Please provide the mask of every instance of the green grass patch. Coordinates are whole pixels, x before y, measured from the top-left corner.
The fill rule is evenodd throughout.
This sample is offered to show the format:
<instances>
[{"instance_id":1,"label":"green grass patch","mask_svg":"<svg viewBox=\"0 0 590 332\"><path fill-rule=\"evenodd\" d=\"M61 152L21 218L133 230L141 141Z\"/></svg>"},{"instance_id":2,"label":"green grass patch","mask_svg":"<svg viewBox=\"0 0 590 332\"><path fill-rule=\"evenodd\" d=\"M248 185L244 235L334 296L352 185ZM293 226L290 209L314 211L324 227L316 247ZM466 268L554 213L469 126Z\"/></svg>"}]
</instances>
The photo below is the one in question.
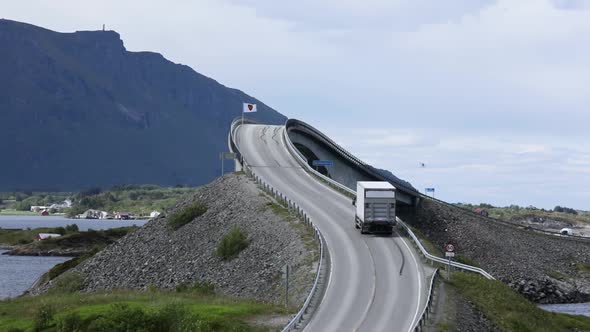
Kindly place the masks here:
<instances>
[{"instance_id":1,"label":"green grass patch","mask_svg":"<svg viewBox=\"0 0 590 332\"><path fill-rule=\"evenodd\" d=\"M248 246L249 242L247 238L247 234L238 227L234 227L223 237L218 246L216 251L216 255L224 260L230 260L238 256L240 252Z\"/></svg>"},{"instance_id":2,"label":"green grass patch","mask_svg":"<svg viewBox=\"0 0 590 332\"><path fill-rule=\"evenodd\" d=\"M189 223L206 212L208 208L204 204L200 203L195 203L187 207L174 213L168 218L168 222L171 227L176 230L185 225Z\"/></svg>"},{"instance_id":3,"label":"green grass patch","mask_svg":"<svg viewBox=\"0 0 590 332\"><path fill-rule=\"evenodd\" d=\"M181 293L187 292L205 295L213 295L215 292L215 288L213 284L208 282L196 282L194 283L182 283L176 286L175 291Z\"/></svg>"},{"instance_id":4,"label":"green grass patch","mask_svg":"<svg viewBox=\"0 0 590 332\"><path fill-rule=\"evenodd\" d=\"M440 257L444 257L442 251L442 249L435 245L431 242L428 239L422 232L417 229L413 227L409 226L412 231L420 241L428 253L435 256Z\"/></svg>"},{"instance_id":5,"label":"green grass patch","mask_svg":"<svg viewBox=\"0 0 590 332\"><path fill-rule=\"evenodd\" d=\"M456 255L454 260L457 262L464 264L465 264L476 267L480 267L479 263L471 258L463 255Z\"/></svg>"},{"instance_id":6,"label":"green grass patch","mask_svg":"<svg viewBox=\"0 0 590 332\"><path fill-rule=\"evenodd\" d=\"M276 215L287 221L293 221L297 217L292 213L283 205L273 201L266 203L266 208L269 209Z\"/></svg>"},{"instance_id":7,"label":"green grass patch","mask_svg":"<svg viewBox=\"0 0 590 332\"><path fill-rule=\"evenodd\" d=\"M550 271L546 272L547 276L558 280L563 281L567 280L569 277L565 274L562 273L558 271Z\"/></svg>"},{"instance_id":8,"label":"green grass patch","mask_svg":"<svg viewBox=\"0 0 590 332\"><path fill-rule=\"evenodd\" d=\"M22 211L14 209L0 209L0 215L11 216L38 216L41 214L37 212L27 211Z\"/></svg>"},{"instance_id":9,"label":"green grass patch","mask_svg":"<svg viewBox=\"0 0 590 332\"><path fill-rule=\"evenodd\" d=\"M576 269L581 272L590 273L590 265L581 263L576 263Z\"/></svg>"},{"instance_id":10,"label":"green grass patch","mask_svg":"<svg viewBox=\"0 0 590 332\"><path fill-rule=\"evenodd\" d=\"M8 331L12 329L47 331L170 331L263 331L265 330L245 323L252 316L285 313L281 307L251 301L237 300L191 292L158 291L154 292L124 291L114 291L107 293L94 293L48 294L37 297L25 297L0 301L0 331Z\"/></svg>"},{"instance_id":11,"label":"green grass patch","mask_svg":"<svg viewBox=\"0 0 590 332\"><path fill-rule=\"evenodd\" d=\"M476 304L486 317L503 331L532 332L586 331L590 331L590 317L554 313L542 310L501 282L496 280L488 280L478 275L459 272L453 274L450 283L465 297Z\"/></svg>"}]
</instances>

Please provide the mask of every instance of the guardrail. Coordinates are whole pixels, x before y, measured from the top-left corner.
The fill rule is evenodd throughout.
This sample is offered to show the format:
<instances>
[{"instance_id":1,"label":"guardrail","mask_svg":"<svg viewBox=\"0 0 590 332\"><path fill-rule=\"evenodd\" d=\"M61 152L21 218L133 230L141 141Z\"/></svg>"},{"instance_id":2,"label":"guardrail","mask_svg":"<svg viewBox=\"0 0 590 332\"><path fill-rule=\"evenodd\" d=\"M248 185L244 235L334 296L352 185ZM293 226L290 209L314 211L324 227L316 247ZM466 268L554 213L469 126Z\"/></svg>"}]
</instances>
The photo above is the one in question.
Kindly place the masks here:
<instances>
[{"instance_id":1,"label":"guardrail","mask_svg":"<svg viewBox=\"0 0 590 332\"><path fill-rule=\"evenodd\" d=\"M242 119L238 118L233 121L230 127L229 142L228 142L230 150L236 154L238 158L236 162L240 162L244 171L249 177L253 178L258 185L265 191L290 210L294 211L297 215L308 227L314 231L314 239L318 242L319 250L319 263L316 271L316 275L312 287L301 308L297 313L281 331L286 332L296 328L301 321L304 315L310 307L311 302L314 296L318 294L321 275L326 264L326 260L324 260L324 255L328 255L328 251L325 250L324 246L325 240L319 229L315 225L312 220L302 208L283 194L264 181L260 176L256 175L253 169L249 166L240 153L237 145L235 144L234 137L235 132L240 124L242 124ZM256 123L253 121L249 120L243 123Z\"/></svg>"},{"instance_id":2,"label":"guardrail","mask_svg":"<svg viewBox=\"0 0 590 332\"><path fill-rule=\"evenodd\" d=\"M304 156L299 152L291 141L285 128L283 137L285 144L290 152L307 172L326 183L330 186L338 190L347 194L347 196L356 197L356 192L327 177L313 169L307 162ZM427 252L427 251L413 232L402 220L396 217L398 224L402 226L416 245L424 258L431 261L445 264L449 264L448 260L434 256ZM427 304L423 311L420 319L415 327L415 331L420 331L428 318L428 314L430 313L432 304L434 279L437 274L436 272L432 278L428 296ZM481 274L488 279L495 279L491 275L484 270L480 268L456 262L451 261L449 265L463 270Z\"/></svg>"},{"instance_id":3,"label":"guardrail","mask_svg":"<svg viewBox=\"0 0 590 332\"><path fill-rule=\"evenodd\" d=\"M413 196L417 196L421 194L407 182L394 176L394 178L389 178L378 172L372 167L360 160L320 131L314 127L302 121L295 119L288 119L285 124L285 127L287 132L293 128L316 136L319 140L341 154L348 160L369 175L374 177L380 181L384 181L393 182L397 189Z\"/></svg>"},{"instance_id":4,"label":"guardrail","mask_svg":"<svg viewBox=\"0 0 590 332\"><path fill-rule=\"evenodd\" d=\"M417 237L410 228L407 224L397 217L396 216L397 221L407 232L410 237L418 248L425 259L430 261L449 265L463 270L480 274L486 278L492 280L496 280L493 276L484 270L480 268L457 262L451 261L450 265L447 259L435 256L428 253Z\"/></svg>"},{"instance_id":5,"label":"guardrail","mask_svg":"<svg viewBox=\"0 0 590 332\"><path fill-rule=\"evenodd\" d=\"M417 323L414 329L415 332L421 332L423 329L427 321L432 310L432 306L435 294L434 289L434 284L436 279L438 275L438 269L436 269L430 281L429 294L427 302L420 316L421 318Z\"/></svg>"}]
</instances>

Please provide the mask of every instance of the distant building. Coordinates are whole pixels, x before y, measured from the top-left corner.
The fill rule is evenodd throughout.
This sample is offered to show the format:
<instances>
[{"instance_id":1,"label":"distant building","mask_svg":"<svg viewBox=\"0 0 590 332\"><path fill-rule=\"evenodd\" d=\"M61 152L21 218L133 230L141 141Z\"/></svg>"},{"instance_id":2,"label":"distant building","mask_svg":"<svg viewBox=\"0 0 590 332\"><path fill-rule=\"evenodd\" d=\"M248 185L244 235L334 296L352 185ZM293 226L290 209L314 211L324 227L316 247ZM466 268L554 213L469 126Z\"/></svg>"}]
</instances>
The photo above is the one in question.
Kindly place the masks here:
<instances>
[{"instance_id":1,"label":"distant building","mask_svg":"<svg viewBox=\"0 0 590 332\"><path fill-rule=\"evenodd\" d=\"M61 235L62 234L48 233L38 233L35 239L36 241L40 241L49 238L60 237Z\"/></svg>"},{"instance_id":2,"label":"distant building","mask_svg":"<svg viewBox=\"0 0 590 332\"><path fill-rule=\"evenodd\" d=\"M127 220L131 219L131 215L132 214L123 212L119 212L115 214L115 219L122 220Z\"/></svg>"},{"instance_id":3,"label":"distant building","mask_svg":"<svg viewBox=\"0 0 590 332\"><path fill-rule=\"evenodd\" d=\"M150 218L157 218L161 213L157 211L152 211L150 214Z\"/></svg>"},{"instance_id":4,"label":"distant building","mask_svg":"<svg viewBox=\"0 0 590 332\"><path fill-rule=\"evenodd\" d=\"M48 210L43 210L41 213L42 216L49 216L49 214L50 214Z\"/></svg>"},{"instance_id":5,"label":"distant building","mask_svg":"<svg viewBox=\"0 0 590 332\"><path fill-rule=\"evenodd\" d=\"M41 211L49 209L51 207L45 206L31 206L30 211L33 212L41 212Z\"/></svg>"}]
</instances>

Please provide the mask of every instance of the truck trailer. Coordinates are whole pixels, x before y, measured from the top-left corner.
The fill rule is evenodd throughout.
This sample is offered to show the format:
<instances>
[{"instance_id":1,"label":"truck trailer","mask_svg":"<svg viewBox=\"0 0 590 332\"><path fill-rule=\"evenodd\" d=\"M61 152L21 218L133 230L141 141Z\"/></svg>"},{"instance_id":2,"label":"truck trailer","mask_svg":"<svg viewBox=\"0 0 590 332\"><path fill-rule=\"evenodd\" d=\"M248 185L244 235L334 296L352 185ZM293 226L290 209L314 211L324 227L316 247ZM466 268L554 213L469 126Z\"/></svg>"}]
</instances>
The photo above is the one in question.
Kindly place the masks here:
<instances>
[{"instance_id":1,"label":"truck trailer","mask_svg":"<svg viewBox=\"0 0 590 332\"><path fill-rule=\"evenodd\" d=\"M359 181L357 184L356 199L352 202L356 206L355 227L361 231L361 234L372 233L378 233L393 234L393 228L396 224L396 199L395 192L396 188L388 182L382 181Z\"/></svg>"}]
</instances>

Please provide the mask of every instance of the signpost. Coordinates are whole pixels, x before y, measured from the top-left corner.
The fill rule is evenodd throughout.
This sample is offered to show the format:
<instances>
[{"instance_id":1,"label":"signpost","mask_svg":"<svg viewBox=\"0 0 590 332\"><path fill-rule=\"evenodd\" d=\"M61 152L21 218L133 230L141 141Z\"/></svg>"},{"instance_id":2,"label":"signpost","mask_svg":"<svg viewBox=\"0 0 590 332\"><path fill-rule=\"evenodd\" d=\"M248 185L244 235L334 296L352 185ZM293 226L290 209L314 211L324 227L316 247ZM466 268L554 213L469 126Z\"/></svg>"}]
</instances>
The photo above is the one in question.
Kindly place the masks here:
<instances>
[{"instance_id":1,"label":"signpost","mask_svg":"<svg viewBox=\"0 0 590 332\"><path fill-rule=\"evenodd\" d=\"M219 158L221 161L221 176L225 175L224 174L224 160L231 160L236 158L236 154L231 152L220 152L219 157Z\"/></svg>"},{"instance_id":2,"label":"signpost","mask_svg":"<svg viewBox=\"0 0 590 332\"><path fill-rule=\"evenodd\" d=\"M425 192L426 194L430 192L432 193L432 197L434 198L434 196L435 188L431 187L427 188L425 188Z\"/></svg>"},{"instance_id":3,"label":"signpost","mask_svg":"<svg viewBox=\"0 0 590 332\"><path fill-rule=\"evenodd\" d=\"M447 257L448 261L447 271L449 280L450 280L451 264L450 265L451 259L451 258L455 256L455 245L449 242L450 243L445 244L444 249L445 253L445 257Z\"/></svg>"},{"instance_id":4,"label":"signpost","mask_svg":"<svg viewBox=\"0 0 590 332\"><path fill-rule=\"evenodd\" d=\"M333 166L334 164L332 160L313 160L312 162L312 166L318 167L319 166Z\"/></svg>"}]
</instances>

